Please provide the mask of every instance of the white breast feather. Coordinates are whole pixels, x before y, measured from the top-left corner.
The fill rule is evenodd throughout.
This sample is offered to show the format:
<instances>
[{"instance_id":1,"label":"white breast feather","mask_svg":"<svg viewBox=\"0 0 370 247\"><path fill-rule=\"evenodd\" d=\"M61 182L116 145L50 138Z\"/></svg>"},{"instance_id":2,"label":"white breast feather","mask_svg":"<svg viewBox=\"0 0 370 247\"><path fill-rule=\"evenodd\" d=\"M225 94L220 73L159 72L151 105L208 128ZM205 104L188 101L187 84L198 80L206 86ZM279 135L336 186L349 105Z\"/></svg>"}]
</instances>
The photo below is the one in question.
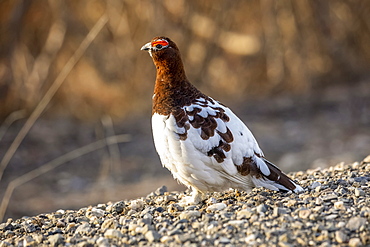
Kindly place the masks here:
<instances>
[{"instance_id":1,"label":"white breast feather","mask_svg":"<svg viewBox=\"0 0 370 247\"><path fill-rule=\"evenodd\" d=\"M179 180L186 185L195 187L201 190L224 190L234 185L231 183L245 183L246 178L239 175L235 165L241 165L243 161L243 157L249 157L254 155L254 153L263 154L252 134L240 119L228 108L221 105L215 100L214 103L209 105L216 107L220 107L225 110L225 114L229 117L229 121L225 122L218 118L214 118L217 122L217 126L216 130L222 133L226 133L227 128L232 132L234 140L230 143L231 147L230 152L224 152L226 158L220 163L216 161L214 157L206 155L208 151L217 146L222 138L216 131L213 136L206 140L201 138L201 128L195 128L189 123L190 128L187 131L187 138L184 140L180 140L178 134L183 134L186 130L177 126L175 118L171 115L170 117L157 114L153 114L152 119L153 135L156 149L160 157L162 164L172 172L175 178ZM198 114L203 117L210 115L215 116L217 111L210 107L200 107L198 104L184 107L185 110L190 111L197 107L203 109ZM263 174L268 173L261 166Z\"/></svg>"}]
</instances>

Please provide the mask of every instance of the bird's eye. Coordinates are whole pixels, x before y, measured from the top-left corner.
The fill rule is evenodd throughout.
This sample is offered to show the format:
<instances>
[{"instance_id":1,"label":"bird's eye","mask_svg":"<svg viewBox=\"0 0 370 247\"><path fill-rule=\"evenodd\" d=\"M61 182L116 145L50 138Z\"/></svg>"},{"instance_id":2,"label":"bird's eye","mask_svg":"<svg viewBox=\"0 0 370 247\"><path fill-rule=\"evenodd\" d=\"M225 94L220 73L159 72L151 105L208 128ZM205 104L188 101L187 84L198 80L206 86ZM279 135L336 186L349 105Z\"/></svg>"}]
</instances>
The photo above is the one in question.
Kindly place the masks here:
<instances>
[{"instance_id":1,"label":"bird's eye","mask_svg":"<svg viewBox=\"0 0 370 247\"><path fill-rule=\"evenodd\" d=\"M167 40L161 39L159 39L152 42L152 47L158 50L160 50L165 48L169 46L169 42Z\"/></svg>"}]
</instances>

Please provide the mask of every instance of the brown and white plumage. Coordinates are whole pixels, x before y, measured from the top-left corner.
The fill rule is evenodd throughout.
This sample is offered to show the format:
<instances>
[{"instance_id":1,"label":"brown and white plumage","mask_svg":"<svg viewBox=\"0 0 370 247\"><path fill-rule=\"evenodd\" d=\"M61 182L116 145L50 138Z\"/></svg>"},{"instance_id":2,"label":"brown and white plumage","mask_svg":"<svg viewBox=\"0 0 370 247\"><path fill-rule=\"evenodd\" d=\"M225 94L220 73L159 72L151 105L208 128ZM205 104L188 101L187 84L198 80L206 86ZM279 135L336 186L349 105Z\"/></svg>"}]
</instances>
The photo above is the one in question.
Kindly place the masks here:
<instances>
[{"instance_id":1,"label":"brown and white plumage","mask_svg":"<svg viewBox=\"0 0 370 247\"><path fill-rule=\"evenodd\" d=\"M185 73L179 50L175 43L167 37L156 37L140 49L147 50L150 54L156 67L157 72L153 98L153 107L152 124L155 146L163 165L170 170L176 179L191 189L193 195L187 203L198 203L202 198L203 193L209 191L221 191L232 188L249 191L256 186L262 186L272 190L290 191L299 192L303 190L301 186L294 182L272 163L266 160L253 135L243 122L226 106L200 92L188 80Z\"/></svg>"}]
</instances>

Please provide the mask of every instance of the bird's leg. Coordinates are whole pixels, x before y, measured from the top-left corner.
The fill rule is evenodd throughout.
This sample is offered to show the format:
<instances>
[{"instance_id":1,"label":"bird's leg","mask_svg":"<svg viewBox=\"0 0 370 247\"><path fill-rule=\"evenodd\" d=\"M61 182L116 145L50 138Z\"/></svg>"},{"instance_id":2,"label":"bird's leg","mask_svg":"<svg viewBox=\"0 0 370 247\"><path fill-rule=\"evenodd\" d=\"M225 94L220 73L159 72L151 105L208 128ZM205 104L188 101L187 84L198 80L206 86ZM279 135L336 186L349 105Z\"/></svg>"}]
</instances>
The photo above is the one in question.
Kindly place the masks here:
<instances>
[{"instance_id":1,"label":"bird's leg","mask_svg":"<svg viewBox=\"0 0 370 247\"><path fill-rule=\"evenodd\" d=\"M190 188L192 189L191 196L187 196L183 197L179 203L183 205L194 205L198 204L203 200L204 196L204 194L195 188L193 187Z\"/></svg>"}]
</instances>

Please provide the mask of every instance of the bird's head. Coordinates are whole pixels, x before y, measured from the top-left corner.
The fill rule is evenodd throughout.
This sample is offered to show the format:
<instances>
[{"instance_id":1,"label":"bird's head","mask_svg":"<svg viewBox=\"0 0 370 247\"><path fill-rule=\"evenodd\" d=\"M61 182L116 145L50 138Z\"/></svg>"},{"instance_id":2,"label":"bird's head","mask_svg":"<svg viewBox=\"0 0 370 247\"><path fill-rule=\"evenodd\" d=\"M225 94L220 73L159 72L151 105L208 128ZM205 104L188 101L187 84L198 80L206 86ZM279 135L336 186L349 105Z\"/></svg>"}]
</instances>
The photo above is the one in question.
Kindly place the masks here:
<instances>
[{"instance_id":1,"label":"bird's head","mask_svg":"<svg viewBox=\"0 0 370 247\"><path fill-rule=\"evenodd\" d=\"M149 42L143 46L142 46L141 50L148 51L151 57L155 60L159 59L161 57L166 54L180 53L175 43L170 39L162 36L163 37L156 37L154 38Z\"/></svg>"}]
</instances>

